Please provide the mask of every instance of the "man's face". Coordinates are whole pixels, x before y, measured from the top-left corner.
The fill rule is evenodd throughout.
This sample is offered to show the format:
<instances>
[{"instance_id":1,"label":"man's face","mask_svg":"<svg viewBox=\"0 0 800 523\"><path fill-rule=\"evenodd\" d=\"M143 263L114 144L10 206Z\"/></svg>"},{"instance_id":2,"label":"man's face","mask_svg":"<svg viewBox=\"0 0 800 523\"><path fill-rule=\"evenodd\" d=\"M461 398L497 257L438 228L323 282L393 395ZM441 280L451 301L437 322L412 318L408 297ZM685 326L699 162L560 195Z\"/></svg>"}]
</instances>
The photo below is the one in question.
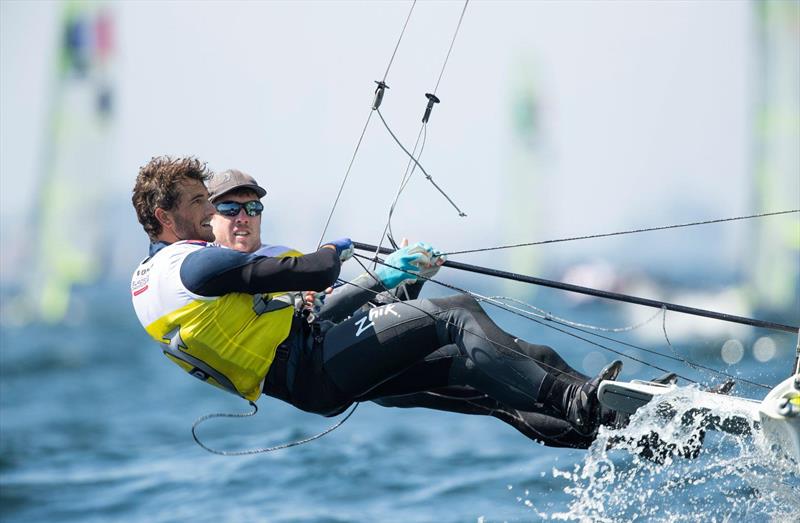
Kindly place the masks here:
<instances>
[{"instance_id":1,"label":"man's face","mask_svg":"<svg viewBox=\"0 0 800 523\"><path fill-rule=\"evenodd\" d=\"M167 213L172 217L172 230L179 240L191 240L214 241L215 237L210 222L215 213L215 209L208 200L209 194L204 184L200 181L192 179L187 179L180 182L180 196L177 205Z\"/></svg>"},{"instance_id":2,"label":"man's face","mask_svg":"<svg viewBox=\"0 0 800 523\"><path fill-rule=\"evenodd\" d=\"M211 223L216 240L220 244L238 251L249 253L256 251L261 247L260 233L261 229L261 215L253 216L248 216L243 207L236 216L228 216L218 213L214 214ZM255 193L240 193L236 194L222 194L214 203L229 202L243 203L259 199Z\"/></svg>"}]
</instances>

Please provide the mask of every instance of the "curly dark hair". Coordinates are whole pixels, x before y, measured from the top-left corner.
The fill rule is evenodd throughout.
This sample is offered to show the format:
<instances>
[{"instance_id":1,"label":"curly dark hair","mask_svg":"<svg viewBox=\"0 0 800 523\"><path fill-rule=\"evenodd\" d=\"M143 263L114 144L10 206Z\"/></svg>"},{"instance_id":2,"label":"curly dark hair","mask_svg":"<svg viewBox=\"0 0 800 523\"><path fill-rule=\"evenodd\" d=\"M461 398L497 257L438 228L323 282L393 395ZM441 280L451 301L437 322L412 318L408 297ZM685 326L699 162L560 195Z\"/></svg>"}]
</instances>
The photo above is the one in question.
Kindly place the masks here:
<instances>
[{"instance_id":1,"label":"curly dark hair","mask_svg":"<svg viewBox=\"0 0 800 523\"><path fill-rule=\"evenodd\" d=\"M138 220L151 240L156 240L162 230L162 226L155 216L155 211L158 207L169 211L177 205L180 193L177 185L185 179L193 179L204 182L210 178L212 173L203 162L193 157L175 158L168 156L153 157L145 166L140 168L132 194L132 203L136 211Z\"/></svg>"}]
</instances>

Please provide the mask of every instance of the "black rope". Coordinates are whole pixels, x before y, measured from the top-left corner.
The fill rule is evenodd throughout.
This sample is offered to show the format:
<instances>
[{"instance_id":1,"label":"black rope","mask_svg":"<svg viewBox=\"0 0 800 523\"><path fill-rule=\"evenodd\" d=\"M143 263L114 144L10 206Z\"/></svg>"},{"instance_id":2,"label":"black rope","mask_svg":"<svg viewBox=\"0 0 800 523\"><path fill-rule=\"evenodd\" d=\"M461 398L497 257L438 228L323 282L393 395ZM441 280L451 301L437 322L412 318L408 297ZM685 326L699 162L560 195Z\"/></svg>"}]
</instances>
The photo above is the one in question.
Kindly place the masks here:
<instances>
[{"instance_id":1,"label":"black rope","mask_svg":"<svg viewBox=\"0 0 800 523\"><path fill-rule=\"evenodd\" d=\"M305 444L320 438L331 432L340 426L353 414L359 403L355 403L349 413L342 419L332 426L322 432L310 437L300 440L276 446L235 451L223 451L212 448L203 443L199 438L196 432L198 426L209 419L223 417L234 418L253 417L258 411L258 407L253 401L248 402L253 409L250 413L216 413L204 415L197 419L192 426L192 435L196 443L205 450L218 455L229 456L237 456L248 455L271 452Z\"/></svg>"},{"instance_id":2,"label":"black rope","mask_svg":"<svg viewBox=\"0 0 800 523\"><path fill-rule=\"evenodd\" d=\"M487 302L539 324L558 331L614 353L627 359L649 366L662 372L669 372L668 370L603 345L580 336L547 324L529 316L523 315L492 302ZM583 381L582 377L576 375L540 361L521 351L490 339L484 335L467 330L464 331L482 339L497 347L503 348L521 357L532 360L542 367L559 374L563 374ZM481 296L440 281L414 274L420 278L429 281L472 297L479 301L486 302ZM456 326L453 322L437 317L421 308L406 302L402 303L427 315L435 321L442 321L450 325ZM381 293L350 282L344 282L377 295ZM367 270L358 258L372 261L373 259L356 253L354 259ZM687 377L675 374L692 384L697 382ZM409 272L396 267L387 265L382 261L378 261L383 265L392 267L403 272ZM652 351L656 354L668 358L677 359L666 355ZM606 339L626 345L631 345L608 338ZM580 329L567 325L570 328Z\"/></svg>"},{"instance_id":3,"label":"black rope","mask_svg":"<svg viewBox=\"0 0 800 523\"><path fill-rule=\"evenodd\" d=\"M679 224L646 228L634 229L609 233L605 233L546 240L533 242L514 244L484 248L453 251L443 254L450 255L491 251L529 246L533 246L588 239L600 238L646 232L682 228L687 227L750 219L795 213L800 213L800 209L795 210L789 210L756 214L750 215L716 219Z\"/></svg>"},{"instance_id":4,"label":"black rope","mask_svg":"<svg viewBox=\"0 0 800 523\"><path fill-rule=\"evenodd\" d=\"M475 293L441 281L416 275L418 278L435 283L441 286L472 297L479 301L493 305L501 309L547 327L577 338L588 343L603 348L621 356L651 367L662 372L668 372L668 370L649 363L569 332L562 330L536 318L507 307L497 300L492 300ZM676 361L683 361L676 357L671 356L649 349L601 335L569 324L554 318L550 318L546 321L554 322L569 328L613 342ZM558 370L523 353L505 346L478 334L470 332L472 334L515 353L533 360L542 365L553 369ZM384 261L378 260L381 265L388 266L404 272L409 272L402 269L388 265ZM371 260L373 259L355 253L354 257ZM678 376L692 383L696 382L686 376ZM432 315L428 312L429 316L435 319Z\"/></svg>"},{"instance_id":5,"label":"black rope","mask_svg":"<svg viewBox=\"0 0 800 523\"><path fill-rule=\"evenodd\" d=\"M491 304L501 309L562 333L574 337L592 345L599 347L625 358L629 359L663 372L672 372L667 369L634 357L555 326L528 315L515 310L496 300L490 300L480 295L441 281L415 274L418 278L435 283L446 288L468 295L482 302ZM731 375L723 371L699 364L689 362L678 355L672 356L650 349L609 337L551 317L546 320L583 333L671 360L684 363L697 370L701 369L715 374L747 383L751 385L769 390L770 386ZM694 380L676 373L676 375L691 383L698 383ZM403 272L411 273L402 269L388 265L382 261L378 261L380 264L394 268ZM373 259L359 254L354 254L354 258ZM523 353L514 351L518 354L533 359ZM497 342L483 338L492 343ZM534 359L539 364L544 364ZM670 348L674 350L670 343ZM482 336L472 333L477 336Z\"/></svg>"},{"instance_id":6,"label":"black rope","mask_svg":"<svg viewBox=\"0 0 800 523\"><path fill-rule=\"evenodd\" d=\"M457 262L447 261L443 266L465 271L492 276L519 282L533 284L608 299L656 308L665 308L672 311L710 318L762 328L797 333L800 327L722 313L655 300L564 283L546 279ZM356 249L374 252L377 246L356 242L352 242ZM384 254L388 254L392 251L384 248L379 251Z\"/></svg>"},{"instance_id":7,"label":"black rope","mask_svg":"<svg viewBox=\"0 0 800 523\"><path fill-rule=\"evenodd\" d=\"M554 327L529 316L521 314L490 301L479 295L441 281L415 274L419 278L430 281L447 288L472 297L479 301L492 304L511 313L515 314L546 327L550 328L609 351L622 357L646 365L662 372L671 372L667 370L596 342L587 339L570 332ZM560 374L564 374L583 380L580 377L538 360L524 353L475 332L465 331L496 346L501 347L517 355L534 361L538 364ZM634 347L653 354L678 361L678 358L609 338L605 338L611 341ZM443 321L450 325L456 325L450 321L437 318L432 314L407 302L401 302L410 307L426 314L435 321ZM373 259L356 253L353 258L366 270L366 266L357 259L373 260ZM351 282L344 282L375 294L381 294ZM378 263L411 274L413 274L379 260ZM565 326L585 333L603 337L566 324ZM676 374L679 377L691 383L697 383L690 378Z\"/></svg>"}]
</instances>

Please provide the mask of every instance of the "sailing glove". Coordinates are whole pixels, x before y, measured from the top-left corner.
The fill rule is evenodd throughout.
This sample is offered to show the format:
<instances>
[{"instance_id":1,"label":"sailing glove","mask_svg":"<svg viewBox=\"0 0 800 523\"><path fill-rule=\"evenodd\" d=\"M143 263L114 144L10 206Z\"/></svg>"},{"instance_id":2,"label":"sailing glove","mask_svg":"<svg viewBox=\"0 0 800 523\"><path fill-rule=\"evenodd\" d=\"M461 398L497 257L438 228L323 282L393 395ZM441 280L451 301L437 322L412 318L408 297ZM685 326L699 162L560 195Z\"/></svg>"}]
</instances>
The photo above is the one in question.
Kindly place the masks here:
<instances>
[{"instance_id":1,"label":"sailing glove","mask_svg":"<svg viewBox=\"0 0 800 523\"><path fill-rule=\"evenodd\" d=\"M350 238L342 238L330 242L326 242L325 245L330 245L334 247L341 261L343 262L351 258L353 254L353 244Z\"/></svg>"},{"instance_id":2,"label":"sailing glove","mask_svg":"<svg viewBox=\"0 0 800 523\"><path fill-rule=\"evenodd\" d=\"M420 242L413 245L401 248L389 255L383 264L376 269L376 276L386 289L393 289L404 281L415 283L419 277L428 278L435 274L441 264L445 262L445 257L437 250L428 244Z\"/></svg>"}]
</instances>

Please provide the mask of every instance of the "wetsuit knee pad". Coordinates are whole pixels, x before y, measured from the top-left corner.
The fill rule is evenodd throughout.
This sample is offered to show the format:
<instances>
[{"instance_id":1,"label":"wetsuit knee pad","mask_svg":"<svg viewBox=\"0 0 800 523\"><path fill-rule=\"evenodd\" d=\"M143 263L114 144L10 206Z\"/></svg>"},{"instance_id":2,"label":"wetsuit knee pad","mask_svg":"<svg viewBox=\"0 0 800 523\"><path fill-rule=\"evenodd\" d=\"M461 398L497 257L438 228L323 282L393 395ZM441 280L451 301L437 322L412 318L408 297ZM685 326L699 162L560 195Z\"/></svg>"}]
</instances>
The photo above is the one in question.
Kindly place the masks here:
<instances>
[{"instance_id":1,"label":"wetsuit knee pad","mask_svg":"<svg viewBox=\"0 0 800 523\"><path fill-rule=\"evenodd\" d=\"M476 299L466 294L459 294L440 298L431 298L427 300L439 308L444 310L448 310L456 308L461 308L473 312L479 311L481 313L486 314L483 310Z\"/></svg>"}]
</instances>

